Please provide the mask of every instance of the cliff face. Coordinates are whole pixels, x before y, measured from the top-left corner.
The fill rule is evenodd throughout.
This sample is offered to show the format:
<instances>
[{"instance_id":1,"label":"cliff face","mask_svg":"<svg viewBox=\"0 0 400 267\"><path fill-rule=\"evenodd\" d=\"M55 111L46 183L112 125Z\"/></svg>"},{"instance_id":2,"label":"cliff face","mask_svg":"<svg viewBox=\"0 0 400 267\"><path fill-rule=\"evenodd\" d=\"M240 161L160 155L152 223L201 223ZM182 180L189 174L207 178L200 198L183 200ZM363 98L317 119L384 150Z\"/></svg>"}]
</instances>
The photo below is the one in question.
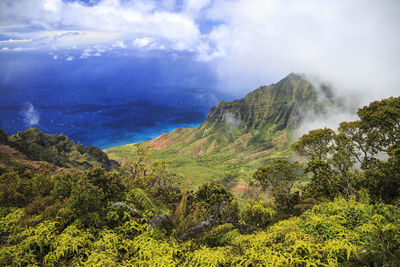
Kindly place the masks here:
<instances>
[{"instance_id":1,"label":"cliff face","mask_svg":"<svg viewBox=\"0 0 400 267\"><path fill-rule=\"evenodd\" d=\"M283 148L289 141L288 131L296 129L300 124L307 113L314 109L322 109L317 105L318 92L311 84L300 75L292 73L279 82L268 86L263 86L251 92L241 99L229 102L221 101L218 105L211 108L205 122L199 127L191 129L180 129L169 133L166 137L172 140L167 146L163 146L162 149L174 148L178 153L194 157L200 157L212 153L228 154L242 153L242 159L252 159L272 153ZM157 147L157 138L148 143L153 147Z\"/></svg>"},{"instance_id":2,"label":"cliff face","mask_svg":"<svg viewBox=\"0 0 400 267\"><path fill-rule=\"evenodd\" d=\"M300 75L292 73L277 83L267 86L263 86L248 94L244 98L230 102L222 101L216 106L211 108L206 120L201 126L193 128L179 128L169 133L147 142L153 157L160 160L171 160L176 171L186 177L195 184L200 184L205 181L216 180L232 181L236 179L244 184L243 179L250 178L255 169L275 161L281 158L286 158L291 155L290 144L293 132L302 122L307 113L318 113L324 111L324 105L329 103L322 104L319 98L321 94L326 99L331 99L328 88L317 89ZM108 154L115 158L122 158L129 150L134 154L133 147L129 145L106 150Z\"/></svg>"},{"instance_id":3,"label":"cliff face","mask_svg":"<svg viewBox=\"0 0 400 267\"><path fill-rule=\"evenodd\" d=\"M246 132L253 130L258 130L270 124L275 124L274 131L279 131L287 128L294 129L298 127L304 115L311 109L317 98L317 94L312 85L299 75L293 73L288 76L276 84L261 87L250 93L242 99L229 102L222 101L216 106L211 108L206 120L206 122L221 123L225 123L229 124L230 120L236 122L237 126L244 128Z\"/></svg>"}]
</instances>

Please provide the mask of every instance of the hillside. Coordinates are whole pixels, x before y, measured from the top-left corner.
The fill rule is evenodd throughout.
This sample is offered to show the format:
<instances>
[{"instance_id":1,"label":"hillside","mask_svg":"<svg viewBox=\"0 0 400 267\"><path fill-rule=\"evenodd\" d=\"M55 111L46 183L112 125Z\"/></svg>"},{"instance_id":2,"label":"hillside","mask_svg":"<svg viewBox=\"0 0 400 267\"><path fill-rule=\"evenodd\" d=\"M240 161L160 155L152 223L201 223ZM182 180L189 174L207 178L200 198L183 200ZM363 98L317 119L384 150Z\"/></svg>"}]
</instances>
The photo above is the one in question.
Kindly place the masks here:
<instances>
[{"instance_id":1,"label":"hillside","mask_svg":"<svg viewBox=\"0 0 400 267\"><path fill-rule=\"evenodd\" d=\"M145 143L149 148L154 158L172 161L172 167L186 178L189 185L193 183L197 185L209 180L219 180L232 187L236 187L248 181L252 172L259 167L290 155L289 145L294 137L294 131L301 123L308 112L323 112L325 106L318 100L321 95L325 99L329 99L329 90L316 88L301 75L292 73L277 83L260 87L241 99L229 102L220 101L218 105L211 108L205 122L197 128L179 128L167 134L163 134L157 138ZM135 148L133 144L107 149L107 153L112 159L129 158L135 156Z\"/></svg>"},{"instance_id":2,"label":"hillside","mask_svg":"<svg viewBox=\"0 0 400 267\"><path fill-rule=\"evenodd\" d=\"M115 172L96 167L84 171L60 168L44 161L31 161L35 156L49 161L51 156L65 164L77 164L71 156L84 149L64 136L46 135L34 128L10 137L0 129L0 266L309 266L398 266L400 257L400 97L376 101L358 110L359 120L341 123L337 131L328 128L312 130L295 141L291 147L304 161L304 165L283 159L253 171L254 182L245 198L234 194L220 183L206 182L193 191L183 187L181 176L173 172L165 162L151 160L140 147L137 158ZM162 151L179 144L170 133L147 143L156 151ZM217 159L219 151L225 151L225 147L215 146L215 150L197 156L205 162L207 154ZM297 191L294 186L304 178L304 173L309 173L309 182ZM287 124L284 131L268 125L272 136L292 128ZM290 113L283 122L290 123ZM251 135L253 131L251 127L245 131ZM234 188L245 188L243 183ZM214 162L214 170L220 166ZM209 166L203 172L213 169ZM87 152L80 156L87 157Z\"/></svg>"},{"instance_id":3,"label":"hillside","mask_svg":"<svg viewBox=\"0 0 400 267\"><path fill-rule=\"evenodd\" d=\"M0 164L9 166L11 165L28 167L34 165L40 166L44 162L51 163L58 167L71 168L82 170L90 169L94 167L101 167L107 170L115 169L119 166L116 161L110 160L106 154L99 148L93 146L83 147L81 143L76 144L66 136L62 135L52 135L44 133L35 128L30 128L23 132L19 132L15 135L9 136L0 128L0 152L1 160Z\"/></svg>"}]
</instances>

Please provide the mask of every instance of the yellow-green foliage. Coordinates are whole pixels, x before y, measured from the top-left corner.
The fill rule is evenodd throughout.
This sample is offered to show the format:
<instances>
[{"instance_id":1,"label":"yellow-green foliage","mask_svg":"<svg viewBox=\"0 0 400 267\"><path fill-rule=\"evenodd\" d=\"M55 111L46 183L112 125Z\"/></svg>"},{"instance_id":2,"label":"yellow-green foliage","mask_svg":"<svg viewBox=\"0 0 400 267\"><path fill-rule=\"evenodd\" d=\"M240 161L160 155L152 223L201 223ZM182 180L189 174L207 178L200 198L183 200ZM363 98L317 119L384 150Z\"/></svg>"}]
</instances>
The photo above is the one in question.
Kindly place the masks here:
<instances>
[{"instance_id":1,"label":"yellow-green foliage","mask_svg":"<svg viewBox=\"0 0 400 267\"><path fill-rule=\"evenodd\" d=\"M70 225L52 242L51 247L51 251L44 258L44 263L49 266L53 266L58 264L62 264L69 265L71 260L74 263L82 262L84 258L86 249L90 247L94 238L92 234L86 230L81 230L75 225Z\"/></svg>"},{"instance_id":2,"label":"yellow-green foliage","mask_svg":"<svg viewBox=\"0 0 400 267\"><path fill-rule=\"evenodd\" d=\"M357 201L353 197L349 200L340 199L319 205L297 217L293 217L274 224L265 230L242 236L232 223L219 226L194 243L190 241L181 243L157 230L149 228L144 220L132 219L115 228L92 229L86 228L77 221L64 229L60 230L57 221L45 221L33 227L27 226L14 227L23 214L22 209L15 209L0 219L1 233L10 233L10 243L0 248L0 265L33 266L44 266L65 265L88 266L130 265L141 266L236 266L287 266L294 265L309 266L333 266L344 264L360 266L369 265L379 265L396 266L400 253L400 211L398 207L384 204L370 204L366 201Z\"/></svg>"},{"instance_id":3,"label":"yellow-green foliage","mask_svg":"<svg viewBox=\"0 0 400 267\"><path fill-rule=\"evenodd\" d=\"M0 218L0 235L7 235L13 231L14 231L17 224L21 219L24 215L24 209L20 208L12 208L10 212L9 212L4 208L3 207L2 212L4 217Z\"/></svg>"},{"instance_id":4,"label":"yellow-green foliage","mask_svg":"<svg viewBox=\"0 0 400 267\"><path fill-rule=\"evenodd\" d=\"M223 247L211 248L203 246L199 249L189 254L182 266L223 266L228 265L231 261L229 253L229 247Z\"/></svg>"},{"instance_id":5,"label":"yellow-green foliage","mask_svg":"<svg viewBox=\"0 0 400 267\"><path fill-rule=\"evenodd\" d=\"M271 207L269 207L261 201L254 203L249 203L244 210L242 216L244 220L248 225L256 227L265 227L272 223L277 213L276 210Z\"/></svg>"},{"instance_id":6,"label":"yellow-green foliage","mask_svg":"<svg viewBox=\"0 0 400 267\"><path fill-rule=\"evenodd\" d=\"M214 246L221 246L225 245L229 243L241 234L238 229L235 229L234 225L230 223L225 223L227 224L220 225L216 227L208 233L205 234L201 241L208 245L209 246L213 247Z\"/></svg>"},{"instance_id":7,"label":"yellow-green foliage","mask_svg":"<svg viewBox=\"0 0 400 267\"><path fill-rule=\"evenodd\" d=\"M200 266L203 261L212 266L219 266L217 264L253 266L281 266L294 265L317 266L334 266L346 262L353 265L375 264L380 265L384 263L394 267L399 254L400 236L400 210L393 206L380 204L372 205L358 202L353 199L348 201L341 199L334 202L320 205L298 217L278 222L266 230L253 234L240 236L235 239L226 247L215 249L203 247L193 253L190 259Z\"/></svg>"}]
</instances>

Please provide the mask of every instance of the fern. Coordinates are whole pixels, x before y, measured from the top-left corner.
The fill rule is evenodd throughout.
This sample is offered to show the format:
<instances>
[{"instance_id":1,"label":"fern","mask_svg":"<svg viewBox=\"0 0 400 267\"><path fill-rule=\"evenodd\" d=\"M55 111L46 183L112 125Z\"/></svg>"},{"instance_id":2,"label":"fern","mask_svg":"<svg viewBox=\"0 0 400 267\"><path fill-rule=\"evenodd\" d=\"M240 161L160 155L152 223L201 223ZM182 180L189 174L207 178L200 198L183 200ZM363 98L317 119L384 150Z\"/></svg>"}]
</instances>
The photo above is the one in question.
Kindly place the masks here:
<instances>
[{"instance_id":1,"label":"fern","mask_svg":"<svg viewBox=\"0 0 400 267\"><path fill-rule=\"evenodd\" d=\"M150 210L154 212L159 212L159 209L145 192L145 191L139 188L135 188L131 190L130 190L129 194L127 198L128 201L131 201L140 206L140 208L147 210Z\"/></svg>"}]
</instances>

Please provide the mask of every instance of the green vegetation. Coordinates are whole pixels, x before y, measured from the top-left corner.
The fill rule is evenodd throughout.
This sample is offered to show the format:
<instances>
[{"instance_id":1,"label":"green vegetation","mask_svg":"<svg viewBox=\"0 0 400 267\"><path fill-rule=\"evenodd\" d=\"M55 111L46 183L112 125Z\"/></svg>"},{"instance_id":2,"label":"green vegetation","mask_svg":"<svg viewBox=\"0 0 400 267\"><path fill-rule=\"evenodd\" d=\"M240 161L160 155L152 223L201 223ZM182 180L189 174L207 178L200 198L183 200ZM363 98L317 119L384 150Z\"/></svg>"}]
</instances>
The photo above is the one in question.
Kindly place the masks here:
<instances>
[{"instance_id":1,"label":"green vegetation","mask_svg":"<svg viewBox=\"0 0 400 267\"><path fill-rule=\"evenodd\" d=\"M111 171L98 168L83 171L69 169L56 173L50 169L42 168L32 171L5 165L0 173L0 265L5 266L132 266L362 266L397 266L400 261L400 97L374 102L358 111L359 120L354 122L342 122L338 131L323 129L312 130L291 146L301 157L301 163L281 159L253 171L253 184L250 189L269 193L273 199L263 198L263 194L256 194L240 206L237 198L223 184L215 182L204 183L195 190L182 189L183 177L172 171L167 162L153 160L142 145L135 146L136 152L120 169ZM310 181L303 187L294 188L295 183L304 179L304 175L310 175Z\"/></svg>"},{"instance_id":2,"label":"green vegetation","mask_svg":"<svg viewBox=\"0 0 400 267\"><path fill-rule=\"evenodd\" d=\"M146 143L151 150L151 156L158 160L167 160L171 162L171 168L176 172L184 176L189 188L195 188L207 181L219 181L230 187L234 187L234 181L248 183L252 180L252 174L255 169L274 162L279 159L287 158L291 153L290 144L293 140L293 132L301 122L305 113L317 110L322 113L324 109L324 102L316 102L317 93L314 87L300 75L291 74L276 84L261 87L250 93L242 99L229 102L222 101L216 106L211 108L206 120L201 126L191 129L178 129ZM107 154L114 159L131 159L135 152L134 144L107 149Z\"/></svg>"},{"instance_id":3,"label":"green vegetation","mask_svg":"<svg viewBox=\"0 0 400 267\"><path fill-rule=\"evenodd\" d=\"M74 168L82 170L89 169L95 167L100 167L109 170L118 168L118 163L109 159L105 153L100 149L93 146L89 146L85 148L79 142L76 144L63 135L53 135L45 134L34 127L23 132L19 132L16 134L8 137L4 131L0 129L0 144L7 145L13 147L33 161L44 161L52 163L57 166L60 167Z\"/></svg>"}]
</instances>

